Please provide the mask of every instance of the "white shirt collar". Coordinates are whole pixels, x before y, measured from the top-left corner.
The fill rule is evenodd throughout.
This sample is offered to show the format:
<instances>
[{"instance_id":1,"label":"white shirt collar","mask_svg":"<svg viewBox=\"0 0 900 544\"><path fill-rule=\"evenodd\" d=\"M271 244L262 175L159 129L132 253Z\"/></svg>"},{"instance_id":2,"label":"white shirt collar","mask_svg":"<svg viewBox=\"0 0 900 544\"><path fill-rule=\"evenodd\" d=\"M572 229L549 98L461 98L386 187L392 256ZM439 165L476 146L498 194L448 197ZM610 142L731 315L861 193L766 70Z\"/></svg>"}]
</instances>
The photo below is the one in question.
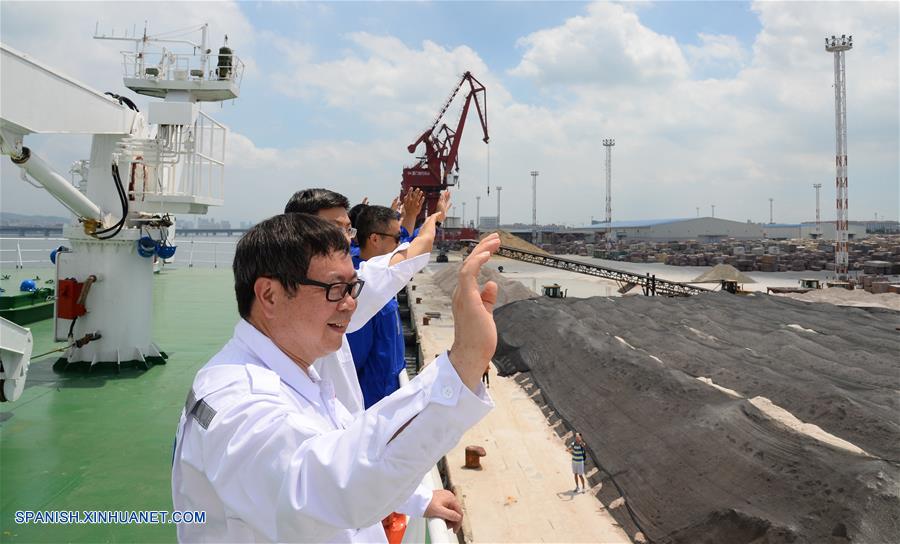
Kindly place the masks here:
<instances>
[{"instance_id":1,"label":"white shirt collar","mask_svg":"<svg viewBox=\"0 0 900 544\"><path fill-rule=\"evenodd\" d=\"M235 327L234 337L242 343L248 351L252 353L260 363L278 374L282 381L286 383L308 401L318 406L321 404L320 376L311 365L307 374L277 346L274 342L246 320L241 319Z\"/></svg>"}]
</instances>

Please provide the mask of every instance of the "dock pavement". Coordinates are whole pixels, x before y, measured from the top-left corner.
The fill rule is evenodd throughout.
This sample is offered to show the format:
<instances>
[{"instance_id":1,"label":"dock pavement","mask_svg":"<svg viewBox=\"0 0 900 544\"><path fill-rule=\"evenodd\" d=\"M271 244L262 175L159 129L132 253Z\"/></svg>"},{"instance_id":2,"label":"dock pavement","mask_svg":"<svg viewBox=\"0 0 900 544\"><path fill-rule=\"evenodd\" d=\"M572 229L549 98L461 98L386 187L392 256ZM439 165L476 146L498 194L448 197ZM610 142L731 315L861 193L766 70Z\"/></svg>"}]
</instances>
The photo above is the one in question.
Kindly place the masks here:
<instances>
[{"instance_id":1,"label":"dock pavement","mask_svg":"<svg viewBox=\"0 0 900 544\"><path fill-rule=\"evenodd\" d=\"M562 438L556 434L540 408L514 379L499 377L492 366L489 390L496 407L480 422L466 433L456 447L446 455L446 466L451 484L463 504L465 514L462 533L465 542L567 542L628 543L633 542L612 517L604 504L594 496L595 488L586 493L575 494L570 457ZM434 282L432 269L427 268L414 277L407 289L413 322L420 344L420 359L425 363L431 362L436 354L449 348L453 340L453 322L450 299ZM487 454L481 458L481 470L464 469L466 446L482 446ZM429 317L429 325L423 325L424 317Z\"/></svg>"}]
</instances>

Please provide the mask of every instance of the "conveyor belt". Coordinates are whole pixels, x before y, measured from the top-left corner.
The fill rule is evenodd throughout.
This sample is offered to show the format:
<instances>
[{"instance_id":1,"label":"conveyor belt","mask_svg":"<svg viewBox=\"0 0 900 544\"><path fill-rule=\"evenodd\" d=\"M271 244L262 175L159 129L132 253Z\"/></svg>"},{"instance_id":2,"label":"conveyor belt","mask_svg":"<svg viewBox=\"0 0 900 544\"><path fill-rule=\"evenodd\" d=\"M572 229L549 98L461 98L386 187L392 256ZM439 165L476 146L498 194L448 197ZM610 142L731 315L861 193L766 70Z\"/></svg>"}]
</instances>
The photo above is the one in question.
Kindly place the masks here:
<instances>
[{"instance_id":1,"label":"conveyor belt","mask_svg":"<svg viewBox=\"0 0 900 544\"><path fill-rule=\"evenodd\" d=\"M635 286L639 285L647 296L663 295L668 296L689 296L709 292L710 290L692 285L660 279L653 275L648 274L644 275L549 255L536 253L501 245L496 255L534 264L610 279L618 282L623 285L631 284ZM468 245L474 246L478 241L465 240Z\"/></svg>"}]
</instances>

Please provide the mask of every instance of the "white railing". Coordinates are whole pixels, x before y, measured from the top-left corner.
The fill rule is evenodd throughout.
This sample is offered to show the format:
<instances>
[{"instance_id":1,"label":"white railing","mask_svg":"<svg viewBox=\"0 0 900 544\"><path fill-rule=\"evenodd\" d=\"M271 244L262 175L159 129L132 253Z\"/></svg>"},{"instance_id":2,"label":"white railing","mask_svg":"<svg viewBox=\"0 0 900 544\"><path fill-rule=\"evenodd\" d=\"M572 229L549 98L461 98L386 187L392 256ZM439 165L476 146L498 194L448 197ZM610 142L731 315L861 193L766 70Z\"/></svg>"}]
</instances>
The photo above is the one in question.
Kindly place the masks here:
<instances>
[{"instance_id":1,"label":"white railing","mask_svg":"<svg viewBox=\"0 0 900 544\"><path fill-rule=\"evenodd\" d=\"M61 245L65 245L70 241L65 238L36 238L21 237L17 238L0 238L0 268L12 267L18 269L23 268L27 265L40 265L53 266L50 260L50 253ZM172 240L178 248L174 259L166 266L178 268L186 263L189 268L196 267L231 267L236 247L237 241L192 240Z\"/></svg>"},{"instance_id":2,"label":"white railing","mask_svg":"<svg viewBox=\"0 0 900 544\"><path fill-rule=\"evenodd\" d=\"M161 52L122 52L123 58L124 77L130 79L161 80L190 81L232 81L239 87L242 81L244 70L244 63L235 55L231 54L221 55L215 52L207 54L177 54L167 51Z\"/></svg>"},{"instance_id":3,"label":"white railing","mask_svg":"<svg viewBox=\"0 0 900 544\"><path fill-rule=\"evenodd\" d=\"M21 237L19 238L0 238L0 269L12 265L17 269L23 268L27 265L41 265L52 266L50 259L50 252L69 241L64 238L33 238ZM40 245L40 247L21 247L24 245Z\"/></svg>"},{"instance_id":4,"label":"white railing","mask_svg":"<svg viewBox=\"0 0 900 544\"><path fill-rule=\"evenodd\" d=\"M197 265L210 265L214 268L221 266L231 267L234 256L237 242L224 242L200 240L193 240L186 240L176 241L174 245L178 246L178 251L176 257L185 258L185 252L187 252L187 259L188 267L191 268ZM176 266L181 261L177 260L175 262Z\"/></svg>"},{"instance_id":5,"label":"white railing","mask_svg":"<svg viewBox=\"0 0 900 544\"><path fill-rule=\"evenodd\" d=\"M458 542L456 535L448 529L444 520L437 518L410 518L402 540L406 544L431 542L433 544L449 544ZM435 466L423 480L430 486L431 490L442 489L443 485L437 466ZM399 384L401 388L409 383L409 377L405 368L399 375Z\"/></svg>"},{"instance_id":6,"label":"white railing","mask_svg":"<svg viewBox=\"0 0 900 544\"><path fill-rule=\"evenodd\" d=\"M218 199L224 198L224 174L227 132L226 127L201 111L196 122L193 146L193 152L186 157L186 167L190 171L185 189L188 194L205 196Z\"/></svg>"},{"instance_id":7,"label":"white railing","mask_svg":"<svg viewBox=\"0 0 900 544\"><path fill-rule=\"evenodd\" d=\"M224 176L227 139L227 128L200 110L196 122L191 126L160 126L156 139L127 139L120 142L120 147L136 157L128 173L129 196L138 203L148 199L152 201L157 197L195 197L218 200L224 199Z\"/></svg>"}]
</instances>

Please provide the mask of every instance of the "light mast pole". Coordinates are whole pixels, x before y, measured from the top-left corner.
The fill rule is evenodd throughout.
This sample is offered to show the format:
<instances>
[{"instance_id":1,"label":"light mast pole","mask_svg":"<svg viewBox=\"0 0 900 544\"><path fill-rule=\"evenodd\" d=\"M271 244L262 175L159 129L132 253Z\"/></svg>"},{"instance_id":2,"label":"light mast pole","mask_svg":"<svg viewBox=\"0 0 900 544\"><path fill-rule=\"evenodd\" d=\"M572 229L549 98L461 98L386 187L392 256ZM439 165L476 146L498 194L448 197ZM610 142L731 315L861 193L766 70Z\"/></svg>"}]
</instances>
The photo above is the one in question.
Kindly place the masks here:
<instances>
[{"instance_id":1,"label":"light mast pole","mask_svg":"<svg viewBox=\"0 0 900 544\"><path fill-rule=\"evenodd\" d=\"M815 226L816 238L819 238L821 236L820 217L820 190L823 184L819 183L812 184L815 189L816 195L816 210L815 219L816 221Z\"/></svg>"},{"instance_id":2,"label":"light mast pole","mask_svg":"<svg viewBox=\"0 0 900 544\"><path fill-rule=\"evenodd\" d=\"M849 264L848 251L848 189L847 156L846 109L846 89L844 52L852 49L852 36L843 35L839 38L834 36L825 39L825 50L834 54L835 123L836 135L836 216L835 229L836 233L835 246L835 273L839 276L846 276Z\"/></svg>"},{"instance_id":3,"label":"light mast pole","mask_svg":"<svg viewBox=\"0 0 900 544\"><path fill-rule=\"evenodd\" d=\"M537 182L536 182L539 171L534 170L529 173L532 177L533 207L532 212L532 244L539 244L538 236L538 232L536 214L536 194Z\"/></svg>"},{"instance_id":4,"label":"light mast pole","mask_svg":"<svg viewBox=\"0 0 900 544\"><path fill-rule=\"evenodd\" d=\"M607 231L606 236L608 242L611 232L611 215L612 211L611 204L611 150L615 143L615 139L603 139L602 144L606 149L606 190L605 213L605 222L607 225Z\"/></svg>"},{"instance_id":5,"label":"light mast pole","mask_svg":"<svg viewBox=\"0 0 900 544\"><path fill-rule=\"evenodd\" d=\"M475 197L476 199L476 211L475 228L476 230L480 228L480 201L481 197L480 195Z\"/></svg>"}]
</instances>

